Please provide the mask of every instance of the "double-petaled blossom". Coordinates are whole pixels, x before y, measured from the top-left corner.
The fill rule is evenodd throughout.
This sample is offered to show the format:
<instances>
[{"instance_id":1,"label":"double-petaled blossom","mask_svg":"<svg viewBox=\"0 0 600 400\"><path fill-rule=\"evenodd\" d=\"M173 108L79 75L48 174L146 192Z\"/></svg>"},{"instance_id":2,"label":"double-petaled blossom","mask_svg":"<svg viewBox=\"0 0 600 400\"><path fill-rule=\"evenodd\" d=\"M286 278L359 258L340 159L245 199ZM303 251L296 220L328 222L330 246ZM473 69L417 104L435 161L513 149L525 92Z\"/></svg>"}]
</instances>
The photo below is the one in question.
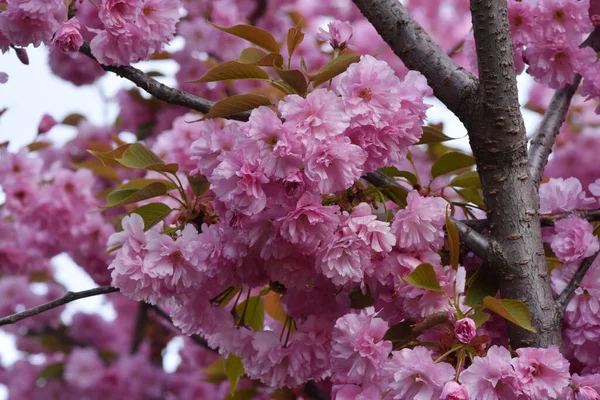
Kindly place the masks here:
<instances>
[{"instance_id":1,"label":"double-petaled blossom","mask_svg":"<svg viewBox=\"0 0 600 400\"><path fill-rule=\"evenodd\" d=\"M392 349L392 343L383 339L388 327L387 322L377 316L372 306L356 314L348 314L336 321L332 337L332 377L335 382L355 384L369 383L376 384L382 379L383 367L387 362Z\"/></svg>"},{"instance_id":2,"label":"double-petaled blossom","mask_svg":"<svg viewBox=\"0 0 600 400\"><path fill-rule=\"evenodd\" d=\"M556 256L563 262L574 262L590 256L597 252L600 247L598 239L593 233L593 226L585 220L575 216L571 216L560 220L554 224L555 233L551 238L550 245Z\"/></svg>"},{"instance_id":3,"label":"double-petaled blossom","mask_svg":"<svg viewBox=\"0 0 600 400\"><path fill-rule=\"evenodd\" d=\"M81 27L80 23L76 17L75 17L62 24L56 33L53 40L53 44L59 47L62 52L77 52L84 42L83 36L80 31Z\"/></svg>"},{"instance_id":4,"label":"double-petaled blossom","mask_svg":"<svg viewBox=\"0 0 600 400\"><path fill-rule=\"evenodd\" d=\"M552 345L546 349L542 348L523 348L517 349L518 357L514 358L512 361L518 386L524 395L530 398L554 398L560 395L569 383L569 363L559 351L556 346Z\"/></svg>"},{"instance_id":5,"label":"double-petaled blossom","mask_svg":"<svg viewBox=\"0 0 600 400\"><path fill-rule=\"evenodd\" d=\"M329 23L327 31L320 27L317 35L317 39L327 42L335 49L342 50L346 48L353 34L353 30L352 26L349 22L345 22L338 20L336 20Z\"/></svg>"},{"instance_id":6,"label":"double-petaled blossom","mask_svg":"<svg viewBox=\"0 0 600 400\"><path fill-rule=\"evenodd\" d=\"M460 374L460 381L467 390L472 399L499 399L504 397L511 398L518 392L518 387L516 384L516 374L511 363L512 358L509 351L505 348L496 346L489 347L486 357L476 356L470 366Z\"/></svg>"}]
</instances>

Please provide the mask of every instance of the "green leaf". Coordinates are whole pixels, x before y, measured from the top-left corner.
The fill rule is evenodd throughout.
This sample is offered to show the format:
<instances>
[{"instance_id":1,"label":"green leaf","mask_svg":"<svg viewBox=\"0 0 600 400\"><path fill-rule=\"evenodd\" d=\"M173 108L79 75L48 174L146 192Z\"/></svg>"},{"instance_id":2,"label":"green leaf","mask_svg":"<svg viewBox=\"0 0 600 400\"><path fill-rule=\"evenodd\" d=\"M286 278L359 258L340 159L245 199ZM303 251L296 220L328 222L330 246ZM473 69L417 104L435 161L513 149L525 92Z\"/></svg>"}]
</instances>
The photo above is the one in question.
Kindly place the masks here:
<instances>
[{"instance_id":1,"label":"green leaf","mask_svg":"<svg viewBox=\"0 0 600 400\"><path fill-rule=\"evenodd\" d=\"M98 177L117 182L121 182L121 177L114 168L105 164L102 160L98 159L93 159L89 160L86 160L80 163L73 164L74 169L79 169L83 168L91 170Z\"/></svg>"},{"instance_id":2,"label":"green leaf","mask_svg":"<svg viewBox=\"0 0 600 400\"><path fill-rule=\"evenodd\" d=\"M119 189L112 192L107 196L107 203L105 206L99 207L104 209L118 207L128 204L134 203L151 198L164 195L167 193L168 189L163 183L158 182L154 182L141 189Z\"/></svg>"},{"instance_id":3,"label":"green leaf","mask_svg":"<svg viewBox=\"0 0 600 400\"><path fill-rule=\"evenodd\" d=\"M306 93L308 87L308 83L304 75L301 71L297 70L285 70L274 66L274 69L277 74L283 81L287 83L293 88L295 92L302 96Z\"/></svg>"},{"instance_id":4,"label":"green leaf","mask_svg":"<svg viewBox=\"0 0 600 400\"><path fill-rule=\"evenodd\" d=\"M418 143L414 144L416 145L429 144L434 143L438 143L452 140L456 139L447 136L442 132L435 128L430 126L422 126L423 133Z\"/></svg>"},{"instance_id":5,"label":"green leaf","mask_svg":"<svg viewBox=\"0 0 600 400\"><path fill-rule=\"evenodd\" d=\"M407 276L403 279L413 286L433 291L441 292L442 291L433 266L428 263L423 263L418 266Z\"/></svg>"},{"instance_id":6,"label":"green leaf","mask_svg":"<svg viewBox=\"0 0 600 400\"><path fill-rule=\"evenodd\" d=\"M64 362L53 363L48 365L41 370L38 374L38 378L42 378L48 380L53 379L57 379L62 378L63 374L64 374L65 366Z\"/></svg>"},{"instance_id":7,"label":"green leaf","mask_svg":"<svg viewBox=\"0 0 600 400\"><path fill-rule=\"evenodd\" d=\"M299 45L301 44L304 38L304 34L301 29L300 22L297 26L289 29L287 37L287 44L288 54L290 58Z\"/></svg>"},{"instance_id":8,"label":"green leaf","mask_svg":"<svg viewBox=\"0 0 600 400\"><path fill-rule=\"evenodd\" d=\"M313 83L313 87L317 87L321 84L330 80L346 71L349 66L354 63L360 61L360 55L352 54L342 54L335 58L323 67L314 75L309 75L309 80Z\"/></svg>"},{"instance_id":9,"label":"green leaf","mask_svg":"<svg viewBox=\"0 0 600 400\"><path fill-rule=\"evenodd\" d=\"M247 48L242 51L237 61L242 64L252 64L262 66L270 67L273 65L280 67L283 65L283 57L278 53L268 53L264 51L257 48L251 47L252 48Z\"/></svg>"},{"instance_id":10,"label":"green leaf","mask_svg":"<svg viewBox=\"0 0 600 400\"><path fill-rule=\"evenodd\" d=\"M454 270L457 270L459 262L460 250L460 245L459 234L458 229L456 225L449 216L446 212L446 228L448 235L448 242L449 246L450 258L451 265Z\"/></svg>"},{"instance_id":11,"label":"green leaf","mask_svg":"<svg viewBox=\"0 0 600 400\"><path fill-rule=\"evenodd\" d=\"M196 197L202 196L210 187L210 183L205 176L201 175L194 176L187 176L188 181L193 192Z\"/></svg>"},{"instance_id":12,"label":"green leaf","mask_svg":"<svg viewBox=\"0 0 600 400\"><path fill-rule=\"evenodd\" d=\"M210 23L215 27L220 30L246 40L254 44L271 52L279 53L280 49L278 44L274 37L268 32L255 26L242 24L226 28L217 26L217 25Z\"/></svg>"},{"instance_id":13,"label":"green leaf","mask_svg":"<svg viewBox=\"0 0 600 400\"><path fill-rule=\"evenodd\" d=\"M201 83L232 80L265 80L269 79L268 74L262 69L256 65L247 63L241 63L237 61L228 61L220 64L211 69L203 76L199 79L187 82L188 83Z\"/></svg>"},{"instance_id":14,"label":"green leaf","mask_svg":"<svg viewBox=\"0 0 600 400\"><path fill-rule=\"evenodd\" d=\"M458 194L468 202L472 203L485 210L485 204L483 200L482 196L478 189L473 187L461 189L454 189Z\"/></svg>"},{"instance_id":15,"label":"green leaf","mask_svg":"<svg viewBox=\"0 0 600 400\"><path fill-rule=\"evenodd\" d=\"M139 207L130 213L129 214L135 213L141 216L144 222L144 232L151 228L157 224L169 215L173 210L168 206L162 203L150 203Z\"/></svg>"},{"instance_id":16,"label":"green leaf","mask_svg":"<svg viewBox=\"0 0 600 400\"><path fill-rule=\"evenodd\" d=\"M124 144L112 150L105 152L94 150L86 150L91 154L100 159L106 165L116 166L120 165L116 160L117 157L121 157L126 150L132 145L130 144Z\"/></svg>"},{"instance_id":17,"label":"green leaf","mask_svg":"<svg viewBox=\"0 0 600 400\"><path fill-rule=\"evenodd\" d=\"M217 102L205 116L202 120L213 118L227 117L238 113L252 110L261 106L268 106L272 105L270 101L266 96L255 94L243 94L241 95L234 95Z\"/></svg>"},{"instance_id":18,"label":"green leaf","mask_svg":"<svg viewBox=\"0 0 600 400\"><path fill-rule=\"evenodd\" d=\"M380 187L386 196L395 203L402 208L406 207L407 204L406 201L409 191L405 188L401 186L397 185L384 185Z\"/></svg>"},{"instance_id":19,"label":"green leaf","mask_svg":"<svg viewBox=\"0 0 600 400\"><path fill-rule=\"evenodd\" d=\"M117 189L141 189L147 186L152 183L158 182L163 184L170 190L176 189L177 186L172 182L168 180L160 179L155 179L141 178L139 179L133 179L129 181L118 186Z\"/></svg>"},{"instance_id":20,"label":"green leaf","mask_svg":"<svg viewBox=\"0 0 600 400\"><path fill-rule=\"evenodd\" d=\"M395 167L385 167L383 168L379 168L379 171L390 177L402 177L408 180L411 184L416 185L418 182L417 177L412 173L408 171L401 171L399 170Z\"/></svg>"},{"instance_id":21,"label":"green leaf","mask_svg":"<svg viewBox=\"0 0 600 400\"><path fill-rule=\"evenodd\" d=\"M230 394L233 396L235 393L237 385L239 380L244 374L244 367L242 363L241 358L231 353L225 360L223 364L226 376L229 381L230 385Z\"/></svg>"},{"instance_id":22,"label":"green leaf","mask_svg":"<svg viewBox=\"0 0 600 400\"><path fill-rule=\"evenodd\" d=\"M532 332L537 332L532 326L530 312L526 305L522 302L518 300L508 299L501 299L499 300L490 296L488 296L483 299L484 306L509 321L523 328Z\"/></svg>"},{"instance_id":23,"label":"green leaf","mask_svg":"<svg viewBox=\"0 0 600 400\"><path fill-rule=\"evenodd\" d=\"M481 183L479 175L477 171L468 171L458 175L451 180L450 186L462 187L466 188L467 187L481 188Z\"/></svg>"},{"instance_id":24,"label":"green leaf","mask_svg":"<svg viewBox=\"0 0 600 400\"><path fill-rule=\"evenodd\" d=\"M392 342L393 346L393 351L401 348L416 340L418 335L418 334L414 332L412 328L415 322L412 321L406 320L390 327L386 332L383 339Z\"/></svg>"},{"instance_id":25,"label":"green leaf","mask_svg":"<svg viewBox=\"0 0 600 400\"><path fill-rule=\"evenodd\" d=\"M498 291L498 282L496 279L490 278L480 270L478 270L475 276L473 281L470 285L467 291L467 295L465 301L468 306L474 307L481 303L484 298L489 296L494 297Z\"/></svg>"},{"instance_id":26,"label":"green leaf","mask_svg":"<svg viewBox=\"0 0 600 400\"><path fill-rule=\"evenodd\" d=\"M77 113L73 113L68 115L61 121L61 124L76 127L82 121L87 119L84 115Z\"/></svg>"},{"instance_id":27,"label":"green leaf","mask_svg":"<svg viewBox=\"0 0 600 400\"><path fill-rule=\"evenodd\" d=\"M477 328L478 327L479 327L485 323L490 318L490 314L482 311L482 309L478 308L476 308L474 312L470 315L469 316L475 323Z\"/></svg>"},{"instance_id":28,"label":"green leaf","mask_svg":"<svg viewBox=\"0 0 600 400\"><path fill-rule=\"evenodd\" d=\"M236 309L237 314L243 319L244 324L250 327L255 331L259 331L263 330L264 324L264 303L262 298L258 296L252 296L237 306Z\"/></svg>"},{"instance_id":29,"label":"green leaf","mask_svg":"<svg viewBox=\"0 0 600 400\"><path fill-rule=\"evenodd\" d=\"M467 155L463 153L455 152L449 152L442 155L433 165L431 169L431 173L433 178L443 175L447 173L462 169L471 166L475 164L475 159L471 156Z\"/></svg>"},{"instance_id":30,"label":"green leaf","mask_svg":"<svg viewBox=\"0 0 600 400\"><path fill-rule=\"evenodd\" d=\"M157 155L144 145L138 142L129 145L123 153L114 157L115 161L128 168L143 169L160 164L165 164L163 160Z\"/></svg>"}]
</instances>

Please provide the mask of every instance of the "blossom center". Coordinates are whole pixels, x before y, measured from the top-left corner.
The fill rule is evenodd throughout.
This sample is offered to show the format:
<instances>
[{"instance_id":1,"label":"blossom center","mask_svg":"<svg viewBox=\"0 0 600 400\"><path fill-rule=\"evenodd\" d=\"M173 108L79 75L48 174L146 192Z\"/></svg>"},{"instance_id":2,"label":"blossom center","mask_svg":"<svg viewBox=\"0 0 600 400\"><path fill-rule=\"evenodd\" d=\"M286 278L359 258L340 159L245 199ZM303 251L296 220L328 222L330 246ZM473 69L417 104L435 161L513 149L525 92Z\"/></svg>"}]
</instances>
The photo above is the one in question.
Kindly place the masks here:
<instances>
[{"instance_id":1,"label":"blossom center","mask_svg":"<svg viewBox=\"0 0 600 400\"><path fill-rule=\"evenodd\" d=\"M371 90L370 88L364 88L359 91L358 96L368 102L369 101L370 101L372 97Z\"/></svg>"}]
</instances>

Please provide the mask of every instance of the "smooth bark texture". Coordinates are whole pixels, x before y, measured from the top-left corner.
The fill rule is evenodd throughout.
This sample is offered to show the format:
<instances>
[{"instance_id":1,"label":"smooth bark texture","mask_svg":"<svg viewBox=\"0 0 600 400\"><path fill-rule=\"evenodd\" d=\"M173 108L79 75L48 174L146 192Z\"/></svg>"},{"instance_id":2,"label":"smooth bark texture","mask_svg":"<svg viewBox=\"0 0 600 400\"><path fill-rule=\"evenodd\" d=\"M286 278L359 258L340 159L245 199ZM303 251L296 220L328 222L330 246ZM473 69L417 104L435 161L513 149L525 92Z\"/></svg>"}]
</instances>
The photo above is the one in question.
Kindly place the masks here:
<instances>
[{"instance_id":1,"label":"smooth bark texture","mask_svg":"<svg viewBox=\"0 0 600 400\"><path fill-rule=\"evenodd\" d=\"M380 35L409 69L420 71L427 79L435 94L444 104L462 120L469 118L471 113L471 103L474 99L473 95L476 90L477 81L472 74L456 64L433 40L429 35L410 15L401 3L397 0L354 0L355 4L375 28Z\"/></svg>"},{"instance_id":2,"label":"smooth bark texture","mask_svg":"<svg viewBox=\"0 0 600 400\"><path fill-rule=\"evenodd\" d=\"M502 297L524 301L531 313L532 324L538 333L528 331L509 323L509 336L512 347L546 347L552 344L561 346L561 314L552 296L541 236L537 184L529 177L527 142L518 99L512 42L509 25L506 0L471 0L471 9L478 62L479 80L479 97L473 117L463 122L467 127L481 180L490 231L490 244L487 266L498 279Z\"/></svg>"}]
</instances>

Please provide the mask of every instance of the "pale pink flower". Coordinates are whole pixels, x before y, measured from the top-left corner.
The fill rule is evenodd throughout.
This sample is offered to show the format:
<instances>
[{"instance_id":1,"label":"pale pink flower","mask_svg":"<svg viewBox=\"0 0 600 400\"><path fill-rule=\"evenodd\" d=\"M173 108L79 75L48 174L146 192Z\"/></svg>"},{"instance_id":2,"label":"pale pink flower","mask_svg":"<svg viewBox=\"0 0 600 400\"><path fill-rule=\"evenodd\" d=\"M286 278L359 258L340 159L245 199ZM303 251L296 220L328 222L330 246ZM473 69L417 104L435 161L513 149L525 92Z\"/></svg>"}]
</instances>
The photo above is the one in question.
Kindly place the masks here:
<instances>
[{"instance_id":1,"label":"pale pink flower","mask_svg":"<svg viewBox=\"0 0 600 400\"><path fill-rule=\"evenodd\" d=\"M460 342L465 343L469 343L475 337L476 333L476 328L475 323L472 319L468 318L464 318L456 321L454 332L456 337Z\"/></svg>"},{"instance_id":2,"label":"pale pink flower","mask_svg":"<svg viewBox=\"0 0 600 400\"><path fill-rule=\"evenodd\" d=\"M366 161L367 155L359 146L352 144L348 138L343 137L338 139L315 144L308 150L306 156L305 173L307 178L316 184L321 194L329 194L337 191L346 189L362 176L364 162Z\"/></svg>"},{"instance_id":3,"label":"pale pink flower","mask_svg":"<svg viewBox=\"0 0 600 400\"><path fill-rule=\"evenodd\" d=\"M316 89L303 98L297 95L288 95L279 104L279 109L286 124L296 131L307 140L313 141L314 139L323 140L328 140L343 133L349 125L350 117L346 114L343 100L337 96L332 92L325 89Z\"/></svg>"},{"instance_id":4,"label":"pale pink flower","mask_svg":"<svg viewBox=\"0 0 600 400\"><path fill-rule=\"evenodd\" d=\"M391 229L398 239L397 245L399 249L406 251L421 251L429 249L439 249L443 244L445 219L447 203L445 200L439 197L423 197L416 191L411 191L407 197L407 204L406 208L399 210L394 217L392 222Z\"/></svg>"},{"instance_id":5,"label":"pale pink flower","mask_svg":"<svg viewBox=\"0 0 600 400\"><path fill-rule=\"evenodd\" d=\"M441 395L439 400L470 400L469 394L465 387L462 386L455 381L450 381L445 384Z\"/></svg>"},{"instance_id":6,"label":"pale pink flower","mask_svg":"<svg viewBox=\"0 0 600 400\"><path fill-rule=\"evenodd\" d=\"M548 398L553 398L560 395L563 390L569 383L569 362L565 359L556 346L552 345L546 349L540 348L523 348L517 349L518 357L512 360L512 364L515 370L517 380L520 388L526 396L532 396Z\"/></svg>"},{"instance_id":7,"label":"pale pink flower","mask_svg":"<svg viewBox=\"0 0 600 400\"><path fill-rule=\"evenodd\" d=\"M364 271L368 268L371 262L370 257L370 248L359 238L353 232L346 230L339 230L336 234L332 235L330 239L324 242L317 254L317 269L321 271L325 277L330 278L335 285L342 286L351 282L358 283L362 281L364 275Z\"/></svg>"},{"instance_id":8,"label":"pale pink flower","mask_svg":"<svg viewBox=\"0 0 600 400\"><path fill-rule=\"evenodd\" d=\"M101 64L116 66L120 66L127 65L147 59L150 55L152 51L148 43L144 39L143 34L135 25L130 29L136 29L136 35L114 35L107 31L103 31L94 37L90 43L91 52Z\"/></svg>"},{"instance_id":9,"label":"pale pink flower","mask_svg":"<svg viewBox=\"0 0 600 400\"><path fill-rule=\"evenodd\" d=\"M298 201L296 208L277 220L281 224L279 232L283 238L293 244L299 245L303 250L312 251L319 246L322 241L327 241L333 233L339 222L339 217L336 213L339 208L336 206L322 206L320 196L311 195L306 192Z\"/></svg>"},{"instance_id":10,"label":"pale pink flower","mask_svg":"<svg viewBox=\"0 0 600 400\"><path fill-rule=\"evenodd\" d=\"M371 385L364 387L364 388L358 385L350 384L345 384L341 385L333 385L333 400L370 400L382 398L383 393L377 386Z\"/></svg>"},{"instance_id":11,"label":"pale pink flower","mask_svg":"<svg viewBox=\"0 0 600 400\"><path fill-rule=\"evenodd\" d=\"M485 357L476 356L470 366L460 374L460 381L468 391L472 399L485 399L496 400L504 398L506 394L510 398L516 398L517 386L515 386L515 372L511 364L511 356L509 351L505 347L491 346Z\"/></svg>"},{"instance_id":12,"label":"pale pink flower","mask_svg":"<svg viewBox=\"0 0 600 400\"><path fill-rule=\"evenodd\" d=\"M65 381L74 386L80 389L88 389L100 381L104 373L105 368L104 363L100 358L95 350L91 348L76 348L70 353L65 365L65 371L64 373Z\"/></svg>"},{"instance_id":13,"label":"pale pink flower","mask_svg":"<svg viewBox=\"0 0 600 400\"><path fill-rule=\"evenodd\" d=\"M233 149L236 142L244 135L238 123L229 123L222 129L218 128L214 119L194 123L199 131L200 138L192 143L190 150L191 159L196 161L199 172L206 176L211 176L222 158L221 155Z\"/></svg>"},{"instance_id":14,"label":"pale pink flower","mask_svg":"<svg viewBox=\"0 0 600 400\"><path fill-rule=\"evenodd\" d=\"M53 40L53 44L59 47L64 52L77 52L84 42L82 34L80 32L81 26L77 18L73 17L68 21L62 24L56 33Z\"/></svg>"},{"instance_id":15,"label":"pale pink flower","mask_svg":"<svg viewBox=\"0 0 600 400\"><path fill-rule=\"evenodd\" d=\"M361 203L355 207L347 221L347 226L375 252L390 252L396 243L396 237L391 233L389 223L377 220L377 216L372 214L370 205L367 203Z\"/></svg>"},{"instance_id":16,"label":"pale pink flower","mask_svg":"<svg viewBox=\"0 0 600 400\"><path fill-rule=\"evenodd\" d=\"M380 128L390 125L394 115L400 107L400 95L399 91L400 81L393 71L386 62L378 60L369 55L361 56L361 62L350 65L345 73L341 75L337 89L342 96L345 106L345 111L350 116L352 125L373 125Z\"/></svg>"},{"instance_id":17,"label":"pale pink flower","mask_svg":"<svg viewBox=\"0 0 600 400\"><path fill-rule=\"evenodd\" d=\"M592 183L588 186L588 189L594 196L599 197L600 195L600 179L598 179Z\"/></svg>"},{"instance_id":18,"label":"pale pink flower","mask_svg":"<svg viewBox=\"0 0 600 400\"><path fill-rule=\"evenodd\" d=\"M329 42L334 49L341 50L345 49L347 45L353 34L352 26L349 21L343 22L339 20L335 20L328 24L328 31L324 30L323 28L319 28L317 35L317 39L322 41Z\"/></svg>"},{"instance_id":19,"label":"pale pink flower","mask_svg":"<svg viewBox=\"0 0 600 400\"><path fill-rule=\"evenodd\" d=\"M587 198L581 184L577 178L572 177L567 179L559 178L552 178L546 183L540 185L539 193L540 199L540 212L544 214L553 213L557 213L571 211L575 209L587 209L596 205L596 200L592 198Z\"/></svg>"},{"instance_id":20,"label":"pale pink flower","mask_svg":"<svg viewBox=\"0 0 600 400\"><path fill-rule=\"evenodd\" d=\"M565 400L600 400L600 395L598 391L600 391L600 374L594 374L582 376L574 373L571 378L572 384L565 388L562 394Z\"/></svg>"},{"instance_id":21,"label":"pale pink flower","mask_svg":"<svg viewBox=\"0 0 600 400\"><path fill-rule=\"evenodd\" d=\"M374 382L381 379L382 367L388 360L388 356L392 350L392 343L383 339L388 327L387 322L377 316L372 306L356 314L347 314L337 320L333 332L333 339L331 356L332 360L332 379L336 382L361 384L365 382Z\"/></svg>"},{"instance_id":22,"label":"pale pink flower","mask_svg":"<svg viewBox=\"0 0 600 400\"><path fill-rule=\"evenodd\" d=\"M539 82L551 88L561 88L565 85L573 82L573 77L575 72L581 70L581 58L585 57L586 51L573 46L572 42L562 41L554 41L549 43L537 43L526 48L524 54L529 64L527 71L532 76Z\"/></svg>"},{"instance_id":23,"label":"pale pink flower","mask_svg":"<svg viewBox=\"0 0 600 400\"><path fill-rule=\"evenodd\" d=\"M600 247L598 239L593 233L593 226L587 221L576 216L569 216L571 217L561 219L554 224L554 228L556 233L552 236L550 245L557 257L563 262L574 262L590 256L597 252Z\"/></svg>"},{"instance_id":24,"label":"pale pink flower","mask_svg":"<svg viewBox=\"0 0 600 400\"><path fill-rule=\"evenodd\" d=\"M179 8L181 7L181 0L143 0L139 14L138 21L139 26L146 32L146 39L152 43L152 47L156 50L160 49L164 43L168 42L174 36L176 29L176 25L180 18Z\"/></svg>"},{"instance_id":25,"label":"pale pink flower","mask_svg":"<svg viewBox=\"0 0 600 400\"><path fill-rule=\"evenodd\" d=\"M115 35L123 35L128 34L132 26L136 25L143 4L143 0L104 0L100 6L99 17L108 31Z\"/></svg>"},{"instance_id":26,"label":"pale pink flower","mask_svg":"<svg viewBox=\"0 0 600 400\"><path fill-rule=\"evenodd\" d=\"M412 349L406 348L393 353L393 358L385 365L386 371L394 378L389 385L390 392L389 395L393 399L403 399L428 400L440 397L445 383L453 379L455 372L453 366L445 362L435 363L432 358L432 351L422 346L418 346Z\"/></svg>"},{"instance_id":27,"label":"pale pink flower","mask_svg":"<svg viewBox=\"0 0 600 400\"><path fill-rule=\"evenodd\" d=\"M107 244L108 251L116 247L123 246L126 242L134 251L139 252L143 249L146 244L146 235L144 231L144 222L141 216L137 213L133 213L124 217L121 222L121 225L123 229L121 232L117 232L111 235Z\"/></svg>"}]
</instances>

